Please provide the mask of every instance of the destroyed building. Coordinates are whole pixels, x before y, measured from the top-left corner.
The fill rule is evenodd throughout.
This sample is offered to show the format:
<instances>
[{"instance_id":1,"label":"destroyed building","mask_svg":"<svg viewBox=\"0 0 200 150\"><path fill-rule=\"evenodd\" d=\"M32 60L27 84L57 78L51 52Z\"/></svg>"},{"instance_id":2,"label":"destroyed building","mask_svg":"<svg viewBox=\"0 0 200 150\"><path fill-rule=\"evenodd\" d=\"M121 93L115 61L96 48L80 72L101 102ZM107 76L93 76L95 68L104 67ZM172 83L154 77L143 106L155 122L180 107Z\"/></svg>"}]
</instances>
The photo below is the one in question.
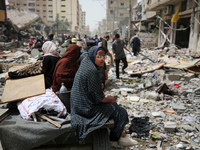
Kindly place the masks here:
<instances>
[{"instance_id":1,"label":"destroyed building","mask_svg":"<svg viewBox=\"0 0 200 150\"><path fill-rule=\"evenodd\" d=\"M158 30L157 41L157 45L158 47L162 47L174 45L178 47L179 48L188 48L188 50L194 57L194 55L198 55L199 57L200 44L199 29L199 10L200 4L198 1L194 0L190 1L191 0L144 0L135 7L136 11L136 16L137 17L133 18L133 23L136 23L140 22L141 29L144 28L148 30L150 29L152 25ZM151 13L151 16L147 15Z\"/></svg>"},{"instance_id":2,"label":"destroyed building","mask_svg":"<svg viewBox=\"0 0 200 150\"><path fill-rule=\"evenodd\" d=\"M14 45L17 47L21 46L20 42L18 41L22 41L26 42L31 36L43 36L47 37L48 33L49 35L49 31L48 29L49 25L44 19L40 17L36 14L28 11L14 8L10 6L7 6L6 15L7 13L7 19L1 23L1 34L0 38L1 42L0 45L1 49L7 49L11 46ZM17 39L19 38L20 35L21 40Z\"/></svg>"}]
</instances>

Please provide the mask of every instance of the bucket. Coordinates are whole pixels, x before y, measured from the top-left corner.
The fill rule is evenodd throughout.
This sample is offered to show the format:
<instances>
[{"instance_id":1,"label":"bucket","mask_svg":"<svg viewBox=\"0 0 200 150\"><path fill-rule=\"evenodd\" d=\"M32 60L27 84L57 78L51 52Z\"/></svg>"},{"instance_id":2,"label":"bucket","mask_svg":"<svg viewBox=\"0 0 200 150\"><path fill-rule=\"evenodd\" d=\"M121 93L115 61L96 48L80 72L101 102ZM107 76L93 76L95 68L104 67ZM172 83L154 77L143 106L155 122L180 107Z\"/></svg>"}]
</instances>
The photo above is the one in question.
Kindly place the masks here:
<instances>
[{"instance_id":1,"label":"bucket","mask_svg":"<svg viewBox=\"0 0 200 150\"><path fill-rule=\"evenodd\" d=\"M179 87L179 84L174 84L174 88L175 86L178 90Z\"/></svg>"},{"instance_id":2,"label":"bucket","mask_svg":"<svg viewBox=\"0 0 200 150\"><path fill-rule=\"evenodd\" d=\"M57 95L65 106L67 110L68 113L71 113L70 102L70 97L71 91L70 91L66 93L58 93Z\"/></svg>"}]
</instances>

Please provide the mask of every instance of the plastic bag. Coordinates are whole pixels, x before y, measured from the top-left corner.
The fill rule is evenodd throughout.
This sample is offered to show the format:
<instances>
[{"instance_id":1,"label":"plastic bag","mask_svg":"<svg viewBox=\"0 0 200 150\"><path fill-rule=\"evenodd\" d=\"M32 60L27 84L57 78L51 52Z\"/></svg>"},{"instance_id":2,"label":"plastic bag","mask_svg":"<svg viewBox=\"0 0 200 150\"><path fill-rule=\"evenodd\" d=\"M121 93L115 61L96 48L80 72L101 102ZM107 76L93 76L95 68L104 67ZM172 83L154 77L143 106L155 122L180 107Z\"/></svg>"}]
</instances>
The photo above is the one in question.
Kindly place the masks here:
<instances>
[{"instance_id":1,"label":"plastic bag","mask_svg":"<svg viewBox=\"0 0 200 150\"><path fill-rule=\"evenodd\" d=\"M31 115L35 112L42 108L48 111L48 110L52 110L58 112L58 113L57 117L64 116L66 115L67 111L65 107L61 101L58 97L52 90L48 89L46 89L46 93L38 96L31 97L17 103L18 107L18 109L23 119L30 120L31 120Z\"/></svg>"}]
</instances>

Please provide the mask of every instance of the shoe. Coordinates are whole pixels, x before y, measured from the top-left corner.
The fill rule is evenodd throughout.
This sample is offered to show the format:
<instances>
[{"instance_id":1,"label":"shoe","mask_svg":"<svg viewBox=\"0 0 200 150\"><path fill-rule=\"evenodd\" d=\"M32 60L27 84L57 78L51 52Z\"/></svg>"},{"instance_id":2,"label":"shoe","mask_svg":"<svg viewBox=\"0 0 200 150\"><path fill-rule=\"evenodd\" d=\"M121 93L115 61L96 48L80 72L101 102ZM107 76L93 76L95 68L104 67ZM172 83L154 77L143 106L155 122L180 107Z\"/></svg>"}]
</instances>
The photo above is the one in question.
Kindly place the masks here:
<instances>
[{"instance_id":1,"label":"shoe","mask_svg":"<svg viewBox=\"0 0 200 150\"><path fill-rule=\"evenodd\" d=\"M110 141L110 146L113 147L117 147L118 145L119 144L115 141Z\"/></svg>"},{"instance_id":2,"label":"shoe","mask_svg":"<svg viewBox=\"0 0 200 150\"><path fill-rule=\"evenodd\" d=\"M122 74L127 74L127 72L125 72L122 68Z\"/></svg>"},{"instance_id":3,"label":"shoe","mask_svg":"<svg viewBox=\"0 0 200 150\"><path fill-rule=\"evenodd\" d=\"M124 137L120 137L119 141L118 142L119 145L123 146L127 146L128 147L133 146L139 143L137 141L132 139L130 136L131 135L127 135Z\"/></svg>"}]
</instances>

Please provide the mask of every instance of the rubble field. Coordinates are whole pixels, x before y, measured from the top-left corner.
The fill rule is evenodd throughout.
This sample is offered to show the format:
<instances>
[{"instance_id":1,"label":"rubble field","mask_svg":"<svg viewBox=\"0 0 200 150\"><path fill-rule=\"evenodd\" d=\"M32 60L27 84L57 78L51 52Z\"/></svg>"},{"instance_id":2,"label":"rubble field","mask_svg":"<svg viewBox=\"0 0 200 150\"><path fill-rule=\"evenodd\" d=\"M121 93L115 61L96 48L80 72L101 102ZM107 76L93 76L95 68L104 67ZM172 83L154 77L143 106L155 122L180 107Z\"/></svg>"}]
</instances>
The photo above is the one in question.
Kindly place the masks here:
<instances>
[{"instance_id":1,"label":"rubble field","mask_svg":"<svg viewBox=\"0 0 200 150\"><path fill-rule=\"evenodd\" d=\"M114 96L117 98L116 102L127 110L129 117L129 124L126 125L125 129L126 133L130 134L134 139L138 141L137 145L128 148L122 147L116 144L112 145L112 149L118 149L149 150L153 149L164 150L174 150L178 149L191 150L196 150L200 149L200 102L200 55L196 53L192 53L185 49L178 49L175 47L169 47L162 49L158 49L154 48L153 50L143 49L137 57L127 54L128 68L124 70L128 73L124 74L120 72L120 76L123 79L116 79L115 68L109 65L109 58L107 58L107 64L109 70L108 75L109 79L106 81L105 96ZM11 51L1 51L0 56L0 98L1 98L5 84L5 75L11 67L17 69L17 67L33 63L40 57L40 54L34 56L31 54L23 51L19 48ZM0 105L1 109L1 113L4 105Z\"/></svg>"}]
</instances>

